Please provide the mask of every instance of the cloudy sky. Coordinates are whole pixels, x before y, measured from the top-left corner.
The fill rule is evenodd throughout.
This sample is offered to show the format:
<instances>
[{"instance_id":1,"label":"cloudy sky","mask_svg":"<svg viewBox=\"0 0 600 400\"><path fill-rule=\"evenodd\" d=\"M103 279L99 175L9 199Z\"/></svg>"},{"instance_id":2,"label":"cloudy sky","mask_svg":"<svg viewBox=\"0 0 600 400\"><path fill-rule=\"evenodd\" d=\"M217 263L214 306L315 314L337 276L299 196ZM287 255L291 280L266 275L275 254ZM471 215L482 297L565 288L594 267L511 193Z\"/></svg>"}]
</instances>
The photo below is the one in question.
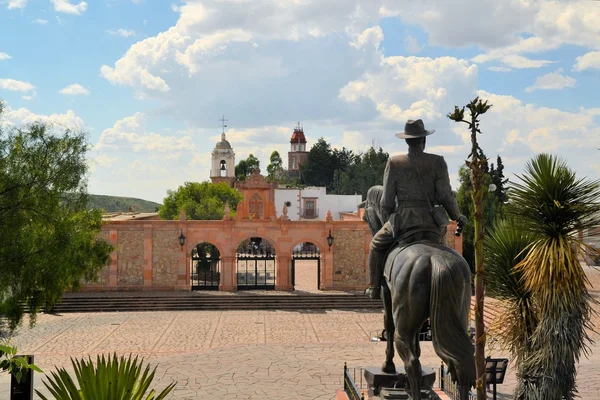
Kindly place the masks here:
<instances>
[{"instance_id":1,"label":"cloudy sky","mask_svg":"<svg viewBox=\"0 0 600 400\"><path fill-rule=\"evenodd\" d=\"M63 0L0 0L0 97L7 105L3 123L18 125L38 120L87 129L92 144L89 189L91 193L131 196L158 201L183 182L208 180L210 152L219 138L221 115L228 119L227 134L239 160L252 152L260 158L263 171L273 149L286 155L295 121L302 121L310 147L321 135L334 146L361 151L373 143L392 153L403 152L406 144L394 137L408 119L422 118L436 132L428 141L428 150L445 156L456 188L456 172L469 152L468 131L445 118L448 112L478 95L490 101L494 107L483 117L481 143L489 158L501 154L509 176L521 172L526 161L540 151L562 155L578 173L596 179L600 176L600 1L482 0L191 0L178 1L132 0L75 1Z\"/></svg>"}]
</instances>

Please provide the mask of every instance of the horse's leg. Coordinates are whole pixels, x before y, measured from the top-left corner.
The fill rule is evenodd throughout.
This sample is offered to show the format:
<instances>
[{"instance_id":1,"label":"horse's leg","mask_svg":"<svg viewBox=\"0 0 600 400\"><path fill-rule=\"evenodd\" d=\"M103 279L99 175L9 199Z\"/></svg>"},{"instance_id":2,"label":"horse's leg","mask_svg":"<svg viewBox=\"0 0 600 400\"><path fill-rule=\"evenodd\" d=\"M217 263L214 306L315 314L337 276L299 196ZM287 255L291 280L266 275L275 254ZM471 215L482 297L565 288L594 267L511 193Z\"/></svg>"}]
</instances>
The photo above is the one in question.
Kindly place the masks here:
<instances>
[{"instance_id":1,"label":"horse's leg","mask_svg":"<svg viewBox=\"0 0 600 400\"><path fill-rule=\"evenodd\" d=\"M430 282L428 260L423 258L416 261L412 268L401 271L395 278L393 313L396 330L395 340L396 349L403 360L408 381L412 400L420 400L422 371L419 359L420 349L418 338L422 325L429 316L430 286L422 283Z\"/></svg>"},{"instance_id":2,"label":"horse's leg","mask_svg":"<svg viewBox=\"0 0 600 400\"><path fill-rule=\"evenodd\" d=\"M408 381L409 387L408 391L412 400L421 400L420 394L421 390L420 386L421 380L421 367L419 359L416 356L416 350L414 344L414 334L409 334L405 335L397 332L396 331L395 340L397 350L404 363L406 374Z\"/></svg>"},{"instance_id":3,"label":"horse's leg","mask_svg":"<svg viewBox=\"0 0 600 400\"><path fill-rule=\"evenodd\" d=\"M384 326L386 333L387 340L386 345L386 358L381 371L388 373L393 373L397 371L393 362L394 352L394 335L395 329L392 311L391 296L391 291L386 281L382 285L381 297L384 307Z\"/></svg>"}]
</instances>

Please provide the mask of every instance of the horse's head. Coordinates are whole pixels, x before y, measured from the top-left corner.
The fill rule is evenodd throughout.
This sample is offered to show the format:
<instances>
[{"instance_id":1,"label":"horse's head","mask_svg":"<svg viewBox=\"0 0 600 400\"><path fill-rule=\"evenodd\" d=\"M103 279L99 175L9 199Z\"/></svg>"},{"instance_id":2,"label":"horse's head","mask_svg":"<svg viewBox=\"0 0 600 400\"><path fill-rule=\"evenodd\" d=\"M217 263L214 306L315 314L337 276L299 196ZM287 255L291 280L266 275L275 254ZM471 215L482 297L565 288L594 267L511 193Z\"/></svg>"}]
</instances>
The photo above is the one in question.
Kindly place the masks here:
<instances>
[{"instance_id":1,"label":"horse's head","mask_svg":"<svg viewBox=\"0 0 600 400\"><path fill-rule=\"evenodd\" d=\"M383 226L384 222L382 216L381 200L383 193L383 186L378 185L370 188L367 193L366 200L359 204L357 208L364 208L365 210L362 220L366 221L373 235Z\"/></svg>"}]
</instances>

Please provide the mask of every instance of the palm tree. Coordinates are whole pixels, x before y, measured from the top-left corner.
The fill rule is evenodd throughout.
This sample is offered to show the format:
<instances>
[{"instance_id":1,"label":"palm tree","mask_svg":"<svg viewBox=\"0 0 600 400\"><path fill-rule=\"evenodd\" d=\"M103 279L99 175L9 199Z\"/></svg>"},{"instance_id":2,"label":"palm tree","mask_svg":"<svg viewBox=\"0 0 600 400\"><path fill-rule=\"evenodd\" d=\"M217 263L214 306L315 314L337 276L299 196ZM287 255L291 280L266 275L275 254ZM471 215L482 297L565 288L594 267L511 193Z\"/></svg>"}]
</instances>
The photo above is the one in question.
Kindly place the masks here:
<instances>
[{"instance_id":1,"label":"palm tree","mask_svg":"<svg viewBox=\"0 0 600 400\"><path fill-rule=\"evenodd\" d=\"M577 178L574 172L559 157L541 153L528 163L524 174L517 177L520 181L511 184L511 204L506 210L509 222L499 225L487 241L489 274L487 278L489 293L507 301L508 306L503 323L507 328L500 334L517 360L519 381L515 393L516 398L522 400L572 400L576 394L576 365L580 356L586 354L590 340L588 332L591 328L592 300L586 288L587 278L579 260L584 254L595 253L594 249L584 243L578 235L579 230L600 225L600 182Z\"/></svg>"}]
</instances>

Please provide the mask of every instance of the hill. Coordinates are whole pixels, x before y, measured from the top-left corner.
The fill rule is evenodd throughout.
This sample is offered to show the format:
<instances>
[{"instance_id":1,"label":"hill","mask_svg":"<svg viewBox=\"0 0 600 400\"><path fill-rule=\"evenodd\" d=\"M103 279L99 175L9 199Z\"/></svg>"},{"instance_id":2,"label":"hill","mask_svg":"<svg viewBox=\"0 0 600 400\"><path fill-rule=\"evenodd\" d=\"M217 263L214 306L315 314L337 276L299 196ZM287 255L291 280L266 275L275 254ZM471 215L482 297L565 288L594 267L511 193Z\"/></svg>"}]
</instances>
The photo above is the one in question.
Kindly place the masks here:
<instances>
[{"instance_id":1,"label":"hill","mask_svg":"<svg viewBox=\"0 0 600 400\"><path fill-rule=\"evenodd\" d=\"M135 198L115 196L101 195L89 194L89 199L88 208L98 208L108 212L126 212L130 211L139 212L155 212L161 204L141 199Z\"/></svg>"}]
</instances>

